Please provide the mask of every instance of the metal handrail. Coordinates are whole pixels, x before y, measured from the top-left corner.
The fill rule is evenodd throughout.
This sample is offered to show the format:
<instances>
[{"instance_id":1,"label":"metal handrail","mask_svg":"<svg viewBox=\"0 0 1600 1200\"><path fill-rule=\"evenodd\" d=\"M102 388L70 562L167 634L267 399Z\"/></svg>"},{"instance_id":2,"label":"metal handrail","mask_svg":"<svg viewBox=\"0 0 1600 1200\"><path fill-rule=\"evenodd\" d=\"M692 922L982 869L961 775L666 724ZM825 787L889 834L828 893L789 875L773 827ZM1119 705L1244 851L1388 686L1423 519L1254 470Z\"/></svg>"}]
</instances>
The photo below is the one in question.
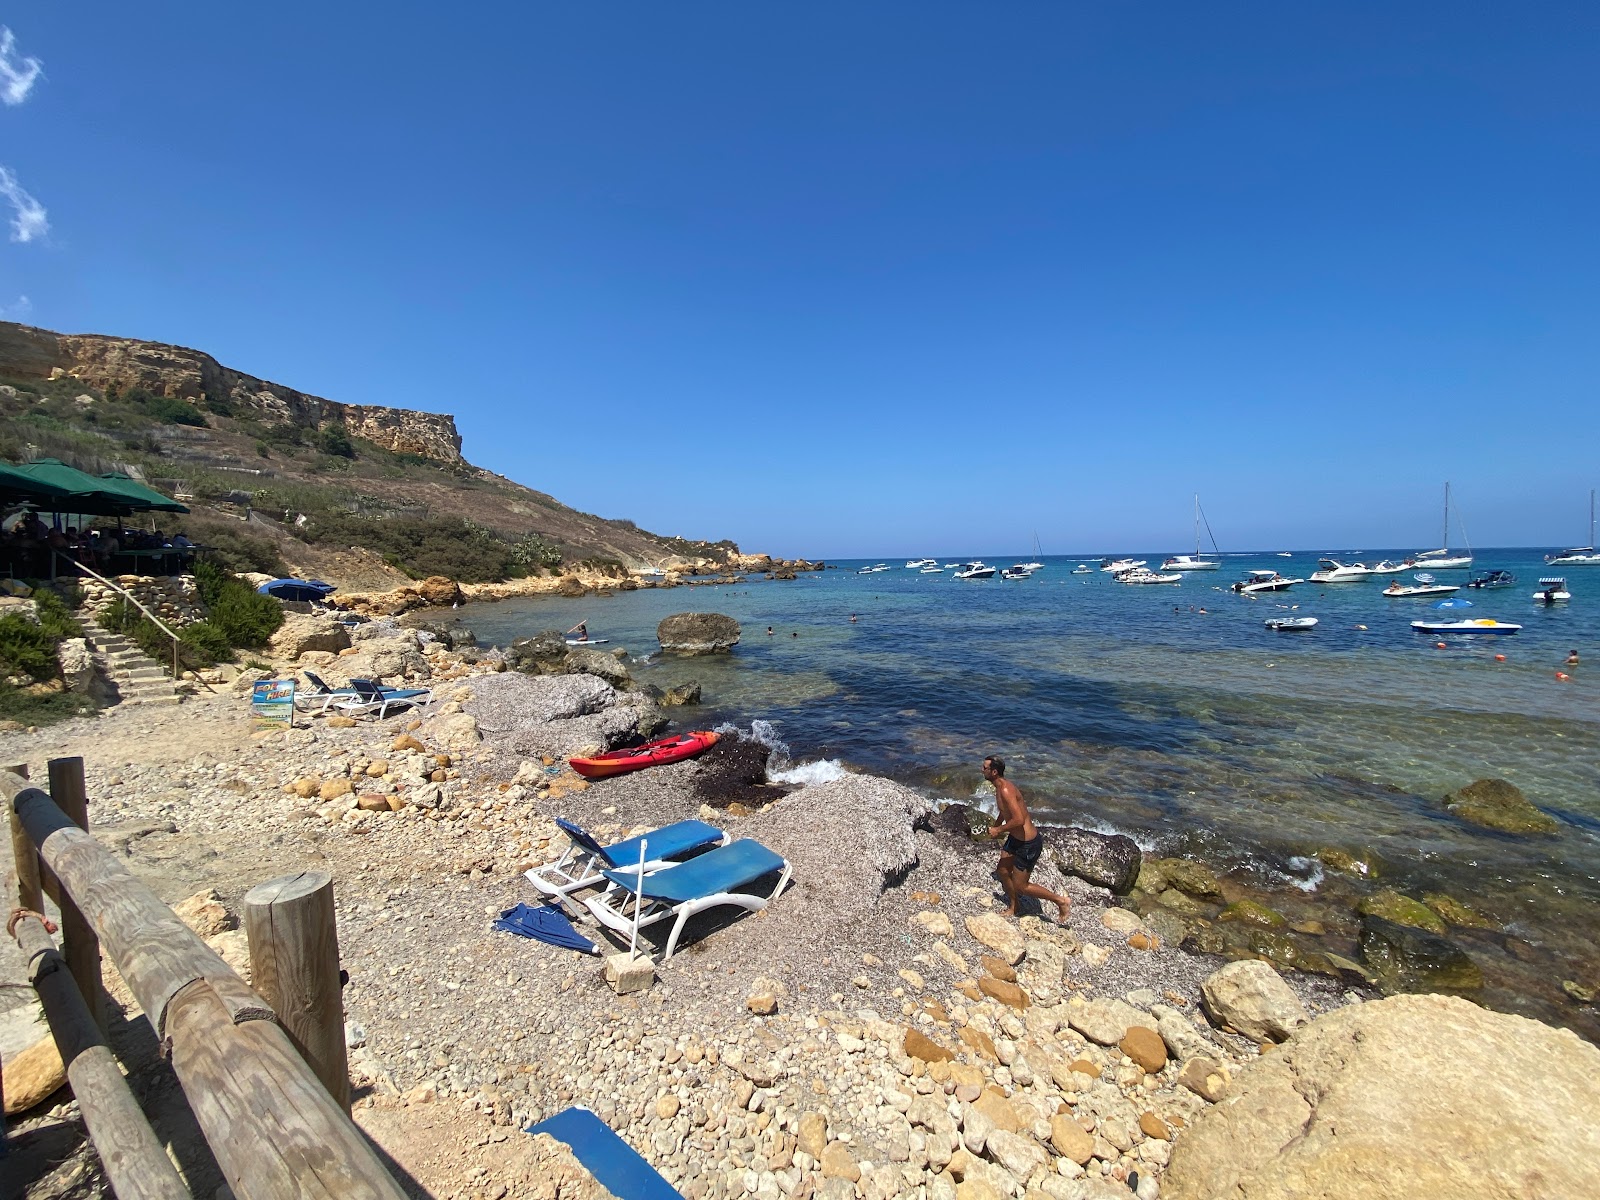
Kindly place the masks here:
<instances>
[{"instance_id":1,"label":"metal handrail","mask_svg":"<svg viewBox=\"0 0 1600 1200\"><path fill-rule=\"evenodd\" d=\"M120 585L100 574L86 564L72 560L75 566L119 593L141 611L155 626L173 640L173 678L176 682L181 678L180 669L180 638L161 619L127 590ZM57 552L52 550L53 560Z\"/></svg>"}]
</instances>

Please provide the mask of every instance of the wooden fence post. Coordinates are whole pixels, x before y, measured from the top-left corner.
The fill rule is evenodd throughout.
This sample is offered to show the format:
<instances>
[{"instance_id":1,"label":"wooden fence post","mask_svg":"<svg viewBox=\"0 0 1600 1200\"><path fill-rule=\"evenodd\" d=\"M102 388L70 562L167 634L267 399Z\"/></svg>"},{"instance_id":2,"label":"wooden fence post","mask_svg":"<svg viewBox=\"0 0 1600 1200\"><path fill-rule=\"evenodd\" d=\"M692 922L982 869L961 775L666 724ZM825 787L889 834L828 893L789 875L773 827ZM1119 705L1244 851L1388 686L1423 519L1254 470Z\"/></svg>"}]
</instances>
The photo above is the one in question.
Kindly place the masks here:
<instances>
[{"instance_id":1,"label":"wooden fence post","mask_svg":"<svg viewBox=\"0 0 1600 1200\"><path fill-rule=\"evenodd\" d=\"M332 878L324 872L306 871L273 880L251 889L243 899L243 915L250 956L253 988L271 1005L285 1031L337 1104L349 1113L350 1094Z\"/></svg>"},{"instance_id":2,"label":"wooden fence post","mask_svg":"<svg viewBox=\"0 0 1600 1200\"><path fill-rule=\"evenodd\" d=\"M39 856L13 808L7 805L17 884L15 906L34 911L42 911L43 900ZM17 764L4 769L26 780L29 770L27 764Z\"/></svg>"},{"instance_id":3,"label":"wooden fence post","mask_svg":"<svg viewBox=\"0 0 1600 1200\"><path fill-rule=\"evenodd\" d=\"M65 888L60 888L57 900L60 907L63 955L97 1026L105 1031L105 1007L99 939L91 925ZM87 800L83 758L79 757L49 759L48 770L51 797L64 814L83 831L88 831Z\"/></svg>"}]
</instances>

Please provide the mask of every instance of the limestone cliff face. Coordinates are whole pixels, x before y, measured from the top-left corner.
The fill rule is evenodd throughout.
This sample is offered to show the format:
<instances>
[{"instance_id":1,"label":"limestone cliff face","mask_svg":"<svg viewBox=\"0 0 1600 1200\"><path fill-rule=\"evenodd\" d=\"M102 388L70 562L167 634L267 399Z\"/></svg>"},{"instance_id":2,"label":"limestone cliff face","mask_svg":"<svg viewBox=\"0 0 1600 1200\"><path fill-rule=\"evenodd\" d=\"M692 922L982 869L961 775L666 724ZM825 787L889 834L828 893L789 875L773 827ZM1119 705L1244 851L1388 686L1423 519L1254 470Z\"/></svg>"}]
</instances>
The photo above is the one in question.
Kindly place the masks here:
<instances>
[{"instance_id":1,"label":"limestone cliff face","mask_svg":"<svg viewBox=\"0 0 1600 1200\"><path fill-rule=\"evenodd\" d=\"M225 403L241 414L253 410L262 420L311 427L342 423L349 432L394 452L414 454L450 464L461 463L461 439L451 416L378 406L344 404L304 393L229 369L201 351L171 345L98 335L67 335L8 322L0 322L0 374L21 378L45 378L64 374L101 389L114 385L123 390L139 387L155 395Z\"/></svg>"}]
</instances>

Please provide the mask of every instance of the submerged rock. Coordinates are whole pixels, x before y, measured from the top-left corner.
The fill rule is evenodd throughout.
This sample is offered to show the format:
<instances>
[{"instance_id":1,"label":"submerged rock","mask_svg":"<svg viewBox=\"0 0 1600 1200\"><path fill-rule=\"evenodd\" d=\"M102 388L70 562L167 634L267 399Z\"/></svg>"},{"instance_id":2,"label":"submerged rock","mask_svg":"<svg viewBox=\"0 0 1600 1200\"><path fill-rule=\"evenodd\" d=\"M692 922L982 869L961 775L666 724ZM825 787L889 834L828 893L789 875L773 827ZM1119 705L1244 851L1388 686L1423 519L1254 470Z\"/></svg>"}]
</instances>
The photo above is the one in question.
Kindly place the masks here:
<instances>
[{"instance_id":1,"label":"submerged rock","mask_svg":"<svg viewBox=\"0 0 1600 1200\"><path fill-rule=\"evenodd\" d=\"M1482 989L1484 982L1481 969L1463 949L1445 937L1374 915L1364 917L1360 937L1360 952L1385 992L1475 992Z\"/></svg>"},{"instance_id":2,"label":"submerged rock","mask_svg":"<svg viewBox=\"0 0 1600 1200\"><path fill-rule=\"evenodd\" d=\"M1341 873L1362 878L1376 878L1380 874L1375 855L1365 851L1355 852L1335 847L1324 847L1316 852L1317 859L1327 868Z\"/></svg>"},{"instance_id":3,"label":"submerged rock","mask_svg":"<svg viewBox=\"0 0 1600 1200\"><path fill-rule=\"evenodd\" d=\"M1424 893L1422 902L1449 925L1465 928L1486 929L1496 929L1500 927L1496 921L1466 904L1444 893Z\"/></svg>"},{"instance_id":4,"label":"submerged rock","mask_svg":"<svg viewBox=\"0 0 1600 1200\"><path fill-rule=\"evenodd\" d=\"M1237 921L1242 924L1264 928L1278 929L1287 926L1287 919L1276 911L1265 905L1250 899L1241 899L1225 907L1218 915L1217 921Z\"/></svg>"},{"instance_id":5,"label":"submerged rock","mask_svg":"<svg viewBox=\"0 0 1600 1200\"><path fill-rule=\"evenodd\" d=\"M1515 785L1500 779L1481 779L1443 798L1446 811L1468 822L1505 833L1528 835L1556 833L1560 827L1558 822L1532 805Z\"/></svg>"},{"instance_id":6,"label":"submerged rock","mask_svg":"<svg viewBox=\"0 0 1600 1200\"><path fill-rule=\"evenodd\" d=\"M1404 996L1342 1008L1302 1028L1285 1046L1254 1061L1230 1082L1227 1102L1202 1112L1176 1144L1160 1189L1163 1200L1205 1200L1225 1196L1269 1200L1316 1196L1360 1200L1461 1195L1479 1200L1593 1195L1600 1186L1600 1125L1580 1114L1600 1111L1600 1051L1571 1033L1444 996Z\"/></svg>"},{"instance_id":7,"label":"submerged rock","mask_svg":"<svg viewBox=\"0 0 1600 1200\"><path fill-rule=\"evenodd\" d=\"M1137 881L1142 861L1142 852L1132 838L1120 834L1108 835L1071 826L1049 832L1046 845L1052 849L1055 862L1063 873L1075 876L1097 886L1105 887L1118 896L1130 894Z\"/></svg>"},{"instance_id":8,"label":"submerged rock","mask_svg":"<svg viewBox=\"0 0 1600 1200\"><path fill-rule=\"evenodd\" d=\"M1375 916L1399 924L1441 935L1446 934L1446 925L1435 912L1421 902L1391 889L1384 889L1364 899L1356 907L1363 916Z\"/></svg>"},{"instance_id":9,"label":"submerged rock","mask_svg":"<svg viewBox=\"0 0 1600 1200\"><path fill-rule=\"evenodd\" d=\"M702 690L699 682L691 680L663 690L658 702L665 706L688 706L701 704Z\"/></svg>"},{"instance_id":10,"label":"submerged rock","mask_svg":"<svg viewBox=\"0 0 1600 1200\"><path fill-rule=\"evenodd\" d=\"M686 612L668 616L658 624L657 637L663 651L684 655L701 655L728 651L740 642L741 630L737 621L723 614Z\"/></svg>"},{"instance_id":11,"label":"submerged rock","mask_svg":"<svg viewBox=\"0 0 1600 1200\"><path fill-rule=\"evenodd\" d=\"M1216 875L1205 863L1183 858L1165 858L1147 861L1145 865L1156 869L1167 887L1174 888L1190 896L1210 899L1221 897L1221 885Z\"/></svg>"}]
</instances>

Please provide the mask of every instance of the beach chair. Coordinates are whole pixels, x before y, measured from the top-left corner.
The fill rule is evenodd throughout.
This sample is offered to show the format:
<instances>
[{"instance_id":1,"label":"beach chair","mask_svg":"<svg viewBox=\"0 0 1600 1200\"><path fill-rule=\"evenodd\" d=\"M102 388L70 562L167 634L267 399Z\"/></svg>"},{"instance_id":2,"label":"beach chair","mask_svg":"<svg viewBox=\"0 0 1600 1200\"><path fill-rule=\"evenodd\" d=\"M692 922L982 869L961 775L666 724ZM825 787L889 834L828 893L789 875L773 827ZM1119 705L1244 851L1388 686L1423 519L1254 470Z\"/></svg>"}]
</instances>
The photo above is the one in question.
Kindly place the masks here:
<instances>
[{"instance_id":1,"label":"beach chair","mask_svg":"<svg viewBox=\"0 0 1600 1200\"><path fill-rule=\"evenodd\" d=\"M600 923L620 934L632 937L645 928L673 917L674 924L664 949L663 962L671 959L688 918L714 907L732 905L751 911L762 910L784 890L792 871L786 860L753 839L741 839L680 863L669 865L643 876L642 886L637 871L607 869L602 873L610 885L602 893L584 900L585 905ZM776 885L766 899L740 890L775 872L780 874Z\"/></svg>"},{"instance_id":2,"label":"beach chair","mask_svg":"<svg viewBox=\"0 0 1600 1200\"><path fill-rule=\"evenodd\" d=\"M527 870L524 875L543 893L557 900L583 888L606 885L603 870L637 871L642 843L647 857L645 868L647 873L664 868L671 860L729 843L730 835L702 821L694 820L682 821L604 848L585 830L573 823L559 818L555 822L567 835L571 842L560 859L553 863Z\"/></svg>"},{"instance_id":3,"label":"beach chair","mask_svg":"<svg viewBox=\"0 0 1600 1200\"><path fill-rule=\"evenodd\" d=\"M355 693L355 698L334 702L331 706L348 715L374 715L381 719L387 715L391 709L402 709L429 703L432 699L431 688L401 689L383 687L370 679L351 679L350 686Z\"/></svg>"},{"instance_id":4,"label":"beach chair","mask_svg":"<svg viewBox=\"0 0 1600 1200\"><path fill-rule=\"evenodd\" d=\"M683 1200L681 1194L667 1183L645 1160L588 1109L580 1106L566 1109L524 1130L528 1134L545 1134L568 1146L573 1156L606 1189L620 1200Z\"/></svg>"},{"instance_id":5,"label":"beach chair","mask_svg":"<svg viewBox=\"0 0 1600 1200\"><path fill-rule=\"evenodd\" d=\"M303 690L297 687L295 691L294 700L295 707L299 710L319 715L326 712L333 703L360 699L354 687L333 688L313 672L303 670L301 674L312 684L312 690Z\"/></svg>"}]
</instances>

